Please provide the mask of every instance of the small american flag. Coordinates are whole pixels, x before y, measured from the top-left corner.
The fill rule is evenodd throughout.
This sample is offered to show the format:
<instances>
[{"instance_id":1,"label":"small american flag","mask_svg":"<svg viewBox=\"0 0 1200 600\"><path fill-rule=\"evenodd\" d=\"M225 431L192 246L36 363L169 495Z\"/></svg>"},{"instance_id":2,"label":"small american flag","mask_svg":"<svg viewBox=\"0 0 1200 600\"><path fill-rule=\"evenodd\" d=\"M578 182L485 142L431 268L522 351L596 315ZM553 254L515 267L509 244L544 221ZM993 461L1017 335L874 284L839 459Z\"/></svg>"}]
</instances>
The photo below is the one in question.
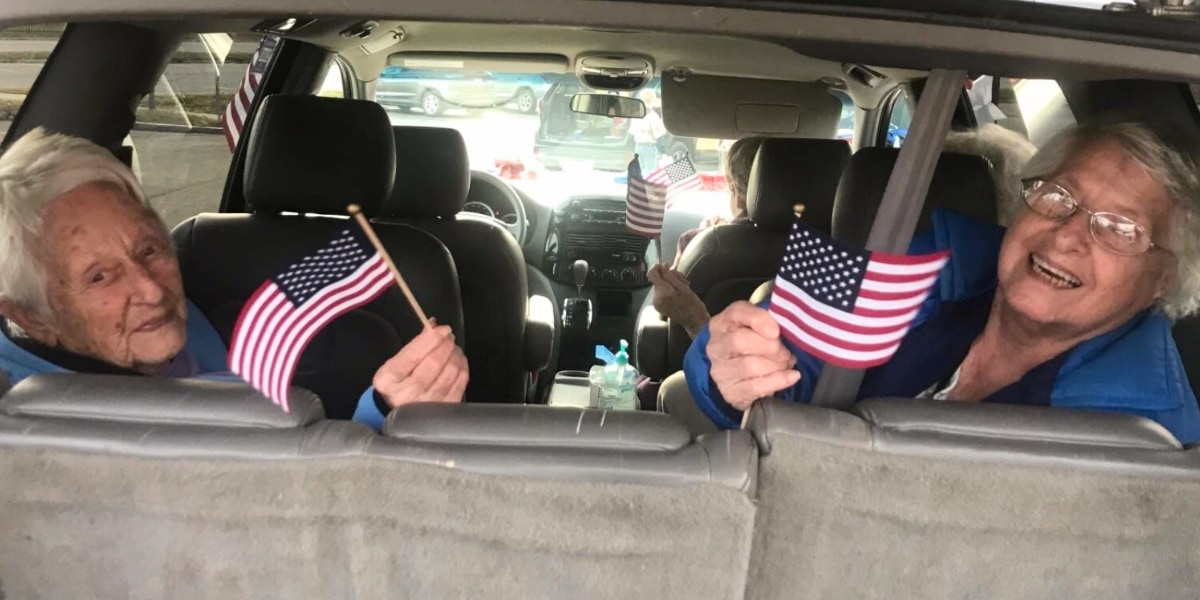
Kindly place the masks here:
<instances>
[{"instance_id":1,"label":"small american flag","mask_svg":"<svg viewBox=\"0 0 1200 600\"><path fill-rule=\"evenodd\" d=\"M393 283L387 264L361 231L353 226L336 235L329 244L290 266L280 274L264 282L247 302L238 318L228 356L230 368L286 411L290 410L288 388L300 356L306 345L322 327L337 317L374 299Z\"/></svg>"},{"instance_id":2,"label":"small american flag","mask_svg":"<svg viewBox=\"0 0 1200 600\"><path fill-rule=\"evenodd\" d=\"M278 43L278 38L274 36L264 36L252 55L244 76L237 90L220 118L221 126L231 153L235 149L245 124L246 118L253 104L254 98L272 55Z\"/></svg>"},{"instance_id":3,"label":"small american flag","mask_svg":"<svg viewBox=\"0 0 1200 600\"><path fill-rule=\"evenodd\" d=\"M687 191L702 186L699 175L690 159L686 156L672 164L656 169L643 178L637 157L629 164L627 182L627 205L626 224L628 229L634 233L647 237L654 238L661 236L665 209L671 206L678 196Z\"/></svg>"},{"instance_id":4,"label":"small american flag","mask_svg":"<svg viewBox=\"0 0 1200 600\"><path fill-rule=\"evenodd\" d=\"M797 220L790 231L769 309L786 338L807 352L829 363L848 368L862 369L886 363L896 351L949 256L948 252L909 256L866 251L847 246L831 239Z\"/></svg>"}]
</instances>

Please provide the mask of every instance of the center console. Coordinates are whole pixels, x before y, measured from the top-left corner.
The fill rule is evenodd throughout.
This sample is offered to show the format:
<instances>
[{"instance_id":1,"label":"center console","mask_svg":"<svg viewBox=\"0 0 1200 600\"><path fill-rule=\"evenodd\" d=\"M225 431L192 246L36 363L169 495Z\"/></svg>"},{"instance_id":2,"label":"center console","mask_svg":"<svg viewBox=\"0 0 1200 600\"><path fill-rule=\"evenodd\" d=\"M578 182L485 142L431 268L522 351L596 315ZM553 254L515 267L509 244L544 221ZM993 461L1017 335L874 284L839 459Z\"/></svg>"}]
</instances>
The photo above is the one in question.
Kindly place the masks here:
<instances>
[{"instance_id":1,"label":"center console","mask_svg":"<svg viewBox=\"0 0 1200 600\"><path fill-rule=\"evenodd\" d=\"M550 278L566 284L574 284L572 267L578 259L588 263L588 286L610 288L631 288L646 286L646 251L651 240L628 232L625 225L625 200L611 197L576 196L558 205L553 212L552 222L543 257L543 269Z\"/></svg>"},{"instance_id":2,"label":"center console","mask_svg":"<svg viewBox=\"0 0 1200 600\"><path fill-rule=\"evenodd\" d=\"M632 234L625 227L625 199L618 196L575 196L555 206L543 257L542 269L551 280L559 301L563 325L558 368L586 372L595 362L595 345L605 345L615 353L620 339L633 340L636 314L649 295L650 285L646 277L649 239Z\"/></svg>"}]
</instances>

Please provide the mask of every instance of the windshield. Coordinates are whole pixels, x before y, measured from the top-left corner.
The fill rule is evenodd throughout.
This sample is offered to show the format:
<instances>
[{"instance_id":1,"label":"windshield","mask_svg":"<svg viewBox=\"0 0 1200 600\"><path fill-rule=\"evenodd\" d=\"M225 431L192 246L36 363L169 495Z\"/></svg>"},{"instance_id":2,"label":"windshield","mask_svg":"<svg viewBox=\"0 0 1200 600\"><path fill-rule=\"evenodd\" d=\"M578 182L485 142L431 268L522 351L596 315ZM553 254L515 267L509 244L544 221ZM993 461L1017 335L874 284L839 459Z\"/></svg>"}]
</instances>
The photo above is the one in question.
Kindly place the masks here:
<instances>
[{"instance_id":1,"label":"windshield","mask_svg":"<svg viewBox=\"0 0 1200 600\"><path fill-rule=\"evenodd\" d=\"M673 136L662 125L662 108L657 95L657 79L639 93L626 93L647 102L647 118L635 119L582 114L571 111L569 102L576 93L596 93L583 87L574 75L507 73L412 69L389 65L376 81L375 100L387 110L393 125L448 127L460 131L467 145L471 169L498 174L541 204L553 205L577 195L602 195L625 196L627 168L636 153L644 172L688 156L701 176L702 185L674 201L673 208L692 212L728 216L728 195L721 166L723 157L732 141Z\"/></svg>"}]
</instances>

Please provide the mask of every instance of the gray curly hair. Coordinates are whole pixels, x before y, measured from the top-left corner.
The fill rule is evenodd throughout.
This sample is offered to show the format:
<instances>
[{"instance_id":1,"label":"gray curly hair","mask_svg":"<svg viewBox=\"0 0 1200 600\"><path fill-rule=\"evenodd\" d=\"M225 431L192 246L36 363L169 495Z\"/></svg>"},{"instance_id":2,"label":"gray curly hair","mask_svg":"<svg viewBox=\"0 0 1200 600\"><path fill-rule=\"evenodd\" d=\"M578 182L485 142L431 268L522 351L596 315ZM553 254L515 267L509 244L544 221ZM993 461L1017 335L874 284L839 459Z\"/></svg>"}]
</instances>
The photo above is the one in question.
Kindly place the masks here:
<instances>
[{"instance_id":1,"label":"gray curly hair","mask_svg":"<svg viewBox=\"0 0 1200 600\"><path fill-rule=\"evenodd\" d=\"M41 213L50 202L59 196L84 184L102 182L119 186L144 205L149 206L139 182L130 170L109 151L83 138L51 133L37 127L24 135L0 155L0 301L10 302L44 316L49 316L44 275L35 257L35 245L42 227Z\"/></svg>"},{"instance_id":2,"label":"gray curly hair","mask_svg":"<svg viewBox=\"0 0 1200 600\"><path fill-rule=\"evenodd\" d=\"M1166 243L1175 256L1175 270L1165 292L1158 302L1159 308L1174 321L1200 311L1200 175L1197 171L1195 150L1179 143L1168 143L1147 124L1124 122L1085 125L1069 129L1054 136L1026 164L1023 178L1052 178L1069 168L1071 162L1089 148L1104 142L1115 142L1134 160L1144 168L1152 179L1164 187L1172 201L1176 212Z\"/></svg>"}]
</instances>

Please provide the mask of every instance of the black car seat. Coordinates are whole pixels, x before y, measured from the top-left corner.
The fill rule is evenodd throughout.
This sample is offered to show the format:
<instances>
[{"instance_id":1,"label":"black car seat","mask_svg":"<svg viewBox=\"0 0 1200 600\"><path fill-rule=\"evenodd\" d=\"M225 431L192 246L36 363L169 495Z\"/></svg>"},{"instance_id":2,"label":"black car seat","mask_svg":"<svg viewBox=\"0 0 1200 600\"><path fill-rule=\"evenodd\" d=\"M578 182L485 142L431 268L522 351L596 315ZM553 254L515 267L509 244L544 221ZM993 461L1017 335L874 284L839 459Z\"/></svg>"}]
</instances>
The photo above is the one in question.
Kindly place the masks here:
<instances>
[{"instance_id":1,"label":"black car seat","mask_svg":"<svg viewBox=\"0 0 1200 600\"><path fill-rule=\"evenodd\" d=\"M772 138L764 140L755 157L747 190L748 221L712 227L700 232L685 249L679 261L679 269L689 281L691 289L703 300L710 314L716 314L735 301L748 298L757 286L774 277L788 231L794 220L793 205L805 203L804 218L818 229L829 232L839 177L851 154L849 145L841 140ZM663 319L648 303L639 315L637 346L638 366L648 375L657 379L679 369L691 339L681 325L662 325Z\"/></svg>"},{"instance_id":2,"label":"black car seat","mask_svg":"<svg viewBox=\"0 0 1200 600\"><path fill-rule=\"evenodd\" d=\"M460 214L468 196L471 176L466 147L461 134L454 129L398 126L391 129L396 149L396 172L394 188L375 220L382 231L392 224L409 224L433 235L447 246L455 261L462 294L467 356L472 374L465 399L471 402L523 403L526 399L532 374L545 367L550 358L554 332L552 309L549 318L531 319L530 306L552 306L549 300L530 301L524 253L510 232L497 222L478 215Z\"/></svg>"},{"instance_id":3,"label":"black car seat","mask_svg":"<svg viewBox=\"0 0 1200 600\"><path fill-rule=\"evenodd\" d=\"M860 150L849 160L837 190L832 217L831 232L838 240L861 247L865 245L900 150L893 148L872 147ZM931 213L936 209L951 209L990 223L998 222L999 211L990 161L981 156L944 152L939 157L921 213L916 233L929 230Z\"/></svg>"},{"instance_id":4,"label":"black car seat","mask_svg":"<svg viewBox=\"0 0 1200 600\"><path fill-rule=\"evenodd\" d=\"M898 155L898 149L874 147L857 151L847 164L837 191L830 233L838 240L864 247ZM1001 213L993 182L995 175L990 162L982 156L943 152L939 157L914 235L928 231L931 226L930 215L936 209L954 210L991 223L997 222ZM749 297L752 302L760 302L769 298L773 285L773 278L757 288Z\"/></svg>"},{"instance_id":5,"label":"black car seat","mask_svg":"<svg viewBox=\"0 0 1200 600\"><path fill-rule=\"evenodd\" d=\"M358 203L366 215L374 215L391 189L396 164L387 114L373 102L301 96L272 96L265 99L249 135L243 190L250 214L201 214L178 225L173 232L188 297L207 315L227 343L243 304L265 280L324 244L352 222L345 218L347 204ZM305 348L293 383L318 393L330 418L351 418L360 394L370 385L376 369L421 330L421 324L395 286L370 303L333 321ZM440 323L450 325L462 340L462 320L457 279L452 258L440 242L420 230L397 226L377 233L425 311Z\"/></svg>"}]
</instances>

